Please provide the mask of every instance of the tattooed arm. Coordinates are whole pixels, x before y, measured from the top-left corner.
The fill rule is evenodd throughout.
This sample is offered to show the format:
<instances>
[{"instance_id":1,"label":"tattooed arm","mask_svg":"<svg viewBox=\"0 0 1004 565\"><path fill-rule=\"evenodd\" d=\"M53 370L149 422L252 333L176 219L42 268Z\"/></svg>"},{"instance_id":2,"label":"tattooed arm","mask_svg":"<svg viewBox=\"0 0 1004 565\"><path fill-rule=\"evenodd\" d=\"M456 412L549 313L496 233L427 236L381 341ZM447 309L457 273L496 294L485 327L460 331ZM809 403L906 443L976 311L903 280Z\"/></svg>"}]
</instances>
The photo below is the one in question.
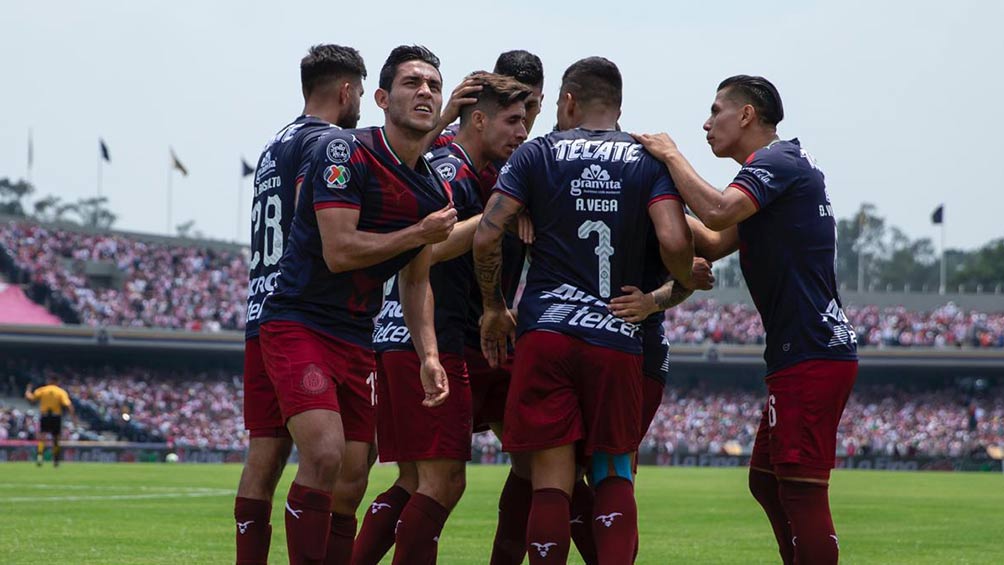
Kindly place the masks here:
<instances>
[{"instance_id":1,"label":"tattooed arm","mask_svg":"<svg viewBox=\"0 0 1004 565\"><path fill-rule=\"evenodd\" d=\"M501 287L502 252L501 247L504 232L516 219L523 206L521 202L502 193L496 192L490 198L474 236L473 249L476 278L483 298L484 314L481 321L481 343L483 352L491 367L498 367L507 355L507 340L514 336L515 321L508 310Z\"/></svg>"}]
</instances>

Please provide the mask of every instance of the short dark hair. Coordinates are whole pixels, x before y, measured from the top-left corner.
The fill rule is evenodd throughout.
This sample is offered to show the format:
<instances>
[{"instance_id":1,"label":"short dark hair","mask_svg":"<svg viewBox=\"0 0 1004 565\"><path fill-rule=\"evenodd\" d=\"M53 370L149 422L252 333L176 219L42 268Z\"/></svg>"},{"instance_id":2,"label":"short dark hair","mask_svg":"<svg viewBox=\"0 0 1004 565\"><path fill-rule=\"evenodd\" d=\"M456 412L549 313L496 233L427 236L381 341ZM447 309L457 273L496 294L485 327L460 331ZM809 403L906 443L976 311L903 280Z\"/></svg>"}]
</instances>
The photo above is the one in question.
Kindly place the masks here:
<instances>
[{"instance_id":1,"label":"short dark hair","mask_svg":"<svg viewBox=\"0 0 1004 565\"><path fill-rule=\"evenodd\" d=\"M366 79L367 73L363 59L358 51L354 48L331 44L312 45L307 55L300 62L301 83L304 94L308 96L319 86L327 82L347 75Z\"/></svg>"},{"instance_id":2,"label":"short dark hair","mask_svg":"<svg viewBox=\"0 0 1004 565\"><path fill-rule=\"evenodd\" d=\"M717 90L728 89L728 95L734 99L753 106L760 120L768 125L775 126L783 120L784 112L781 98L775 86L768 80L761 76L738 75L727 78L720 83Z\"/></svg>"},{"instance_id":3,"label":"short dark hair","mask_svg":"<svg viewBox=\"0 0 1004 565\"><path fill-rule=\"evenodd\" d=\"M498 110L506 108L515 103L524 101L531 93L531 87L509 76L481 71L478 71L468 75L467 79L471 79L481 86L482 90L472 95L477 98L477 102L461 107L461 123L465 122L473 110L478 109L484 111L490 115L494 115Z\"/></svg>"},{"instance_id":4,"label":"short dark hair","mask_svg":"<svg viewBox=\"0 0 1004 565\"><path fill-rule=\"evenodd\" d=\"M428 63L438 70L440 66L440 59L428 49L426 47L417 45L408 46L402 45L393 49L384 64L380 72L379 81L379 88L389 91L396 76L398 67L404 63L415 60L419 60Z\"/></svg>"},{"instance_id":5,"label":"short dark hair","mask_svg":"<svg viewBox=\"0 0 1004 565\"><path fill-rule=\"evenodd\" d=\"M614 63L603 57L587 57L572 64L563 74L561 92L571 92L579 102L584 103L594 102L613 107L620 107L622 100L622 79L619 69Z\"/></svg>"},{"instance_id":6,"label":"short dark hair","mask_svg":"<svg viewBox=\"0 0 1004 565\"><path fill-rule=\"evenodd\" d=\"M494 66L494 73L511 77L522 83L533 87L537 87L543 84L544 77L541 59L536 55L524 50L512 50L500 54Z\"/></svg>"}]
</instances>

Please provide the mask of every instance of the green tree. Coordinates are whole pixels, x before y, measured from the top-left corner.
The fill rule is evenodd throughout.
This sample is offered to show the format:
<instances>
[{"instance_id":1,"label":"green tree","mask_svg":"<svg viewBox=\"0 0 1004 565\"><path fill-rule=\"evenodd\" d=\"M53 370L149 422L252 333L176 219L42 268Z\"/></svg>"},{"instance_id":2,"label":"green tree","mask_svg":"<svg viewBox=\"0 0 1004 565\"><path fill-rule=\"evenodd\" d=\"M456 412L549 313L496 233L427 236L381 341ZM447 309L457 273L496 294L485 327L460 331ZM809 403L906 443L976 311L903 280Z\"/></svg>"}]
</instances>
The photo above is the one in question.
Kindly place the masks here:
<instances>
[{"instance_id":1,"label":"green tree","mask_svg":"<svg viewBox=\"0 0 1004 565\"><path fill-rule=\"evenodd\" d=\"M74 207L74 211L80 219L82 225L102 229L110 229L117 219L117 215L110 211L107 206L108 200L106 197L93 197L89 198L81 198Z\"/></svg>"},{"instance_id":2,"label":"green tree","mask_svg":"<svg viewBox=\"0 0 1004 565\"><path fill-rule=\"evenodd\" d=\"M50 195L35 202L33 206L33 212L32 216L36 219L45 222L50 222L71 221L66 215L70 213L76 213L76 205L72 203L63 203L61 197Z\"/></svg>"},{"instance_id":3,"label":"green tree","mask_svg":"<svg viewBox=\"0 0 1004 565\"><path fill-rule=\"evenodd\" d=\"M880 262L888 255L888 246L886 242L886 226L884 217L878 216L876 206L869 203L863 203L860 209L853 217L839 220L837 224L837 266L838 284L851 289L858 289L859 261L863 255L865 259L863 277L864 289L868 288L869 284L878 280L880 269Z\"/></svg>"},{"instance_id":4,"label":"green tree","mask_svg":"<svg viewBox=\"0 0 1004 565\"><path fill-rule=\"evenodd\" d=\"M975 285L983 285L987 291L991 291L998 285L1004 285L1004 237L990 242L978 250L967 254L958 262L954 269L951 261L947 265L949 273L948 278L949 288L956 288L960 285L964 285L970 290L975 290Z\"/></svg>"},{"instance_id":5,"label":"green tree","mask_svg":"<svg viewBox=\"0 0 1004 565\"><path fill-rule=\"evenodd\" d=\"M27 215L23 202L24 198L34 192L34 186L30 183L24 180L20 180L13 182L7 178L2 178L0 181L0 214L4 214L13 216L26 217Z\"/></svg>"}]
</instances>

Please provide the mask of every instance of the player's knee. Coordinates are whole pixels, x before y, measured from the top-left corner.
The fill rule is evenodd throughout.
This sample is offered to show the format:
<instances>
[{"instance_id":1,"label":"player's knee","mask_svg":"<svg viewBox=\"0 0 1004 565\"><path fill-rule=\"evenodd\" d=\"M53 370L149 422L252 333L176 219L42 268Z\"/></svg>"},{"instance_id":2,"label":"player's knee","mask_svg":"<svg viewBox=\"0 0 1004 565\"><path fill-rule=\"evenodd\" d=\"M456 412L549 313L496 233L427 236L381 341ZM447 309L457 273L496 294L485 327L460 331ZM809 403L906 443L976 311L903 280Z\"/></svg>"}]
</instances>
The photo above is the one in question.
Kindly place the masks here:
<instances>
[{"instance_id":1,"label":"player's knee","mask_svg":"<svg viewBox=\"0 0 1004 565\"><path fill-rule=\"evenodd\" d=\"M305 452L300 452L300 472L307 472L327 484L333 484L338 477L341 468L342 460L341 454L333 450L320 450L309 453Z\"/></svg>"},{"instance_id":2,"label":"player's knee","mask_svg":"<svg viewBox=\"0 0 1004 565\"><path fill-rule=\"evenodd\" d=\"M341 512L347 514L354 512L361 502L368 486L368 474L350 474L347 476L343 473L339 477L334 490L334 500L335 508Z\"/></svg>"},{"instance_id":3,"label":"player's knee","mask_svg":"<svg viewBox=\"0 0 1004 565\"><path fill-rule=\"evenodd\" d=\"M602 452L596 452L592 455L590 469L590 476L591 482L594 487L599 485L603 480L613 477L618 477L633 482L633 461L631 453L623 454L610 454Z\"/></svg>"}]
</instances>

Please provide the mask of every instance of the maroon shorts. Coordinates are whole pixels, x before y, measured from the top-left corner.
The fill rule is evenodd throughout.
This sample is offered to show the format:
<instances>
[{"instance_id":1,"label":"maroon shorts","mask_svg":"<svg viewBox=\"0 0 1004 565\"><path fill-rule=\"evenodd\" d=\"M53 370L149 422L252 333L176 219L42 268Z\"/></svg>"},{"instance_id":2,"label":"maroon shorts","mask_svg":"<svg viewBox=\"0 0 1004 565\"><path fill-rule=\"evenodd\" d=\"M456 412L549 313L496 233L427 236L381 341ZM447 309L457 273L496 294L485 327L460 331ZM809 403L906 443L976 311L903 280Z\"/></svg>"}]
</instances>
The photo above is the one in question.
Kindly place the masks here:
<instances>
[{"instance_id":1,"label":"maroon shorts","mask_svg":"<svg viewBox=\"0 0 1004 565\"><path fill-rule=\"evenodd\" d=\"M473 432L482 432L489 429L489 424L502 422L504 417L506 401L510 382L513 357L509 356L500 368L491 368L481 350L471 347L466 347L464 355L470 380L470 385L472 400Z\"/></svg>"},{"instance_id":2,"label":"maroon shorts","mask_svg":"<svg viewBox=\"0 0 1004 565\"><path fill-rule=\"evenodd\" d=\"M275 389L265 369L259 338L255 337L245 341L243 382L244 390L243 409L245 429L249 430L251 437L290 437L285 426Z\"/></svg>"},{"instance_id":3,"label":"maroon shorts","mask_svg":"<svg viewBox=\"0 0 1004 565\"><path fill-rule=\"evenodd\" d=\"M265 368L275 390L283 420L287 421L297 414L314 409L324 409L340 413L346 440L370 443L374 442L376 411L375 407L376 385L375 362L373 351L322 333L295 322L273 321L261 325L260 336Z\"/></svg>"},{"instance_id":4,"label":"maroon shorts","mask_svg":"<svg viewBox=\"0 0 1004 565\"><path fill-rule=\"evenodd\" d=\"M643 380L643 397L642 422L641 431L643 437L646 434L662 402L665 385L662 381L646 377Z\"/></svg>"},{"instance_id":5,"label":"maroon shorts","mask_svg":"<svg viewBox=\"0 0 1004 565\"><path fill-rule=\"evenodd\" d=\"M450 459L467 461L471 459L471 391L464 360L460 355L443 353L439 357L448 377L450 394L444 403L434 408L422 406L425 394L420 377L420 363L418 355L412 351L388 351L377 356L378 397L377 410L377 447L381 461L412 461L434 459Z\"/></svg>"},{"instance_id":6,"label":"maroon shorts","mask_svg":"<svg viewBox=\"0 0 1004 565\"><path fill-rule=\"evenodd\" d=\"M763 411L750 462L751 467L773 471L782 476L826 479L834 466L838 425L858 372L858 361L808 360L779 371L767 376L768 399Z\"/></svg>"},{"instance_id":7,"label":"maroon shorts","mask_svg":"<svg viewBox=\"0 0 1004 565\"><path fill-rule=\"evenodd\" d=\"M642 356L593 345L563 334L546 331L530 331L521 336L517 343L512 376L506 407L503 446L505 450L515 452L541 450L582 441L577 452L586 456L598 451L614 454L635 452L641 439L642 397Z\"/></svg>"}]
</instances>

